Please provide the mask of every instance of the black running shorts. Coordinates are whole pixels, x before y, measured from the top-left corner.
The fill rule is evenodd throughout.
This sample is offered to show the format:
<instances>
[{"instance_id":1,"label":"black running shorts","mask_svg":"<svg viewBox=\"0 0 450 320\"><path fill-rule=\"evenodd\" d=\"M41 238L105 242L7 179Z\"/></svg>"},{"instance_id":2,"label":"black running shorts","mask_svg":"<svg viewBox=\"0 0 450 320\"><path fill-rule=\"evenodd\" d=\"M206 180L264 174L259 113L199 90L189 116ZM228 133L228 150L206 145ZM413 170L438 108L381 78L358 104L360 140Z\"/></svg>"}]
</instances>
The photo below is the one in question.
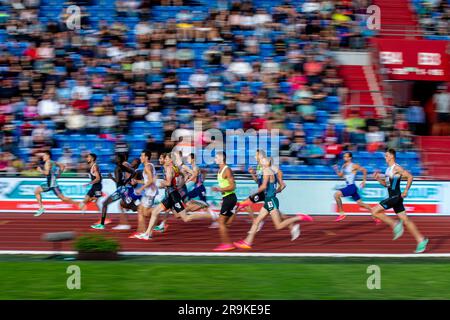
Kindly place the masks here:
<instances>
[{"instance_id":1,"label":"black running shorts","mask_svg":"<svg viewBox=\"0 0 450 320\"><path fill-rule=\"evenodd\" d=\"M235 193L225 196L222 200L222 204L220 212L220 214L225 216L230 217L235 213L235 210L237 202L237 198Z\"/></svg>"},{"instance_id":2,"label":"black running shorts","mask_svg":"<svg viewBox=\"0 0 450 320\"><path fill-rule=\"evenodd\" d=\"M394 195L380 202L380 205L386 210L393 208L394 212L396 213L400 213L406 210L405 209L403 202L403 197L402 199L401 195Z\"/></svg>"},{"instance_id":3,"label":"black running shorts","mask_svg":"<svg viewBox=\"0 0 450 320\"><path fill-rule=\"evenodd\" d=\"M184 210L185 206L181 197L181 196L178 191L172 191L162 202L163 206L167 209L172 209L176 211L178 213Z\"/></svg>"}]
</instances>

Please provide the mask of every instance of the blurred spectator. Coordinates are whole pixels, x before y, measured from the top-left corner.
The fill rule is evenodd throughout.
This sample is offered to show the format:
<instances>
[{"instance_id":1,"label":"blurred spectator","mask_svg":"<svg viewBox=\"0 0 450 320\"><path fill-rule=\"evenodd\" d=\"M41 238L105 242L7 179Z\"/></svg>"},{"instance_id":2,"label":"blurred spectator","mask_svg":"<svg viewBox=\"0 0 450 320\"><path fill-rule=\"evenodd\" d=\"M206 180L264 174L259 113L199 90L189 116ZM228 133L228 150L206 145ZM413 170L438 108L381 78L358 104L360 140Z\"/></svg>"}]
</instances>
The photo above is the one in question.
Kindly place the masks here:
<instances>
[{"instance_id":1,"label":"blurred spectator","mask_svg":"<svg viewBox=\"0 0 450 320\"><path fill-rule=\"evenodd\" d=\"M446 93L446 88L442 86L438 88L437 92L433 95L433 102L435 105L435 110L437 117L437 122L440 123L440 122L445 123L449 121L450 119L449 115L450 113L450 95L447 91Z\"/></svg>"},{"instance_id":2,"label":"blurred spectator","mask_svg":"<svg viewBox=\"0 0 450 320\"><path fill-rule=\"evenodd\" d=\"M65 147L64 152L61 157L57 160L58 162L64 164L66 168L65 171L69 172L73 172L75 169L75 165L73 157L73 155L70 149L66 148Z\"/></svg>"},{"instance_id":3,"label":"blurred spectator","mask_svg":"<svg viewBox=\"0 0 450 320\"><path fill-rule=\"evenodd\" d=\"M407 110L407 120L411 129L412 132L416 135L424 135L425 133L425 128L426 122L425 113L423 108L418 101L411 101L411 103Z\"/></svg>"},{"instance_id":4,"label":"blurred spectator","mask_svg":"<svg viewBox=\"0 0 450 320\"><path fill-rule=\"evenodd\" d=\"M341 154L343 150L343 146L341 145L337 142L337 138L333 137L327 137L325 140L325 158L328 162L330 164L336 163L340 154Z\"/></svg>"},{"instance_id":5,"label":"blurred spectator","mask_svg":"<svg viewBox=\"0 0 450 320\"><path fill-rule=\"evenodd\" d=\"M325 151L323 146L322 145L322 139L318 137L316 139L315 137L313 144L309 145L308 144L306 149L307 159L307 164L311 164L315 165L322 164L322 159L324 159L325 155Z\"/></svg>"},{"instance_id":6,"label":"blurred spectator","mask_svg":"<svg viewBox=\"0 0 450 320\"><path fill-rule=\"evenodd\" d=\"M385 145L385 136L384 132L380 131L379 127L375 126L371 126L370 125L369 130L366 134L367 151L372 152L376 152L376 151L384 149Z\"/></svg>"}]
</instances>

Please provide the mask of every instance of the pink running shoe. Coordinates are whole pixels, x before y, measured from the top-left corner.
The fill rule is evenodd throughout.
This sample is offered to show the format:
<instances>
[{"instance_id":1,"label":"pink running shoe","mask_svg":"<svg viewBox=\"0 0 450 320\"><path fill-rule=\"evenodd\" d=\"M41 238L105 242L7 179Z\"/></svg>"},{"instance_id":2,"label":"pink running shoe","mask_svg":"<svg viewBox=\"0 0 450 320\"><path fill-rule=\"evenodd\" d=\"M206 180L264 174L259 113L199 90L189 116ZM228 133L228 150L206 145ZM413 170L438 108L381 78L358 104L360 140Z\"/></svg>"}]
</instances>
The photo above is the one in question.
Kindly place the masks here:
<instances>
[{"instance_id":1,"label":"pink running shoe","mask_svg":"<svg viewBox=\"0 0 450 320\"><path fill-rule=\"evenodd\" d=\"M339 222L345 219L346 217L347 216L342 214L338 216L335 220L335 222Z\"/></svg>"},{"instance_id":2,"label":"pink running shoe","mask_svg":"<svg viewBox=\"0 0 450 320\"><path fill-rule=\"evenodd\" d=\"M306 214L297 214L297 217L301 218L300 219L300 221L305 221L309 222L313 221L313 218L310 216Z\"/></svg>"},{"instance_id":3,"label":"pink running shoe","mask_svg":"<svg viewBox=\"0 0 450 320\"><path fill-rule=\"evenodd\" d=\"M252 246L249 244L244 240L240 240L238 241L233 243L235 247L242 249L252 249Z\"/></svg>"},{"instance_id":4,"label":"pink running shoe","mask_svg":"<svg viewBox=\"0 0 450 320\"><path fill-rule=\"evenodd\" d=\"M226 251L230 251L236 249L236 247L234 245L230 244L220 244L220 245L213 249L213 251L217 251L221 252Z\"/></svg>"}]
</instances>

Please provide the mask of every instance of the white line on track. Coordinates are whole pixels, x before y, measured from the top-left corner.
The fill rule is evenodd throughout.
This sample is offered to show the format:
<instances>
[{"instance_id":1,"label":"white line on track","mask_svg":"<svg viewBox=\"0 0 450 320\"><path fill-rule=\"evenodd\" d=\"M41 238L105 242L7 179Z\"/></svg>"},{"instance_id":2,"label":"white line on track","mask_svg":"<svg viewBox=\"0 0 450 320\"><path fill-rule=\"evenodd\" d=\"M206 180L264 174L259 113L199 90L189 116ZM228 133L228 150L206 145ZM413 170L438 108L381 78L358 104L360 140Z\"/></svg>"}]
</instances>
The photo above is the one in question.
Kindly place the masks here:
<instances>
[{"instance_id":1,"label":"white line on track","mask_svg":"<svg viewBox=\"0 0 450 320\"><path fill-rule=\"evenodd\" d=\"M417 258L450 257L450 253L434 253L412 254L370 254L348 253L261 253L257 252L253 253L249 252L226 252L222 253L216 252L136 252L127 251L118 253L121 255L128 256L185 256L208 257L216 257L214 256L227 257L318 257L341 258L357 257L368 258ZM30 255L73 254L77 253L74 251L51 251L29 250L0 250L0 254L19 255L23 254Z\"/></svg>"}]
</instances>

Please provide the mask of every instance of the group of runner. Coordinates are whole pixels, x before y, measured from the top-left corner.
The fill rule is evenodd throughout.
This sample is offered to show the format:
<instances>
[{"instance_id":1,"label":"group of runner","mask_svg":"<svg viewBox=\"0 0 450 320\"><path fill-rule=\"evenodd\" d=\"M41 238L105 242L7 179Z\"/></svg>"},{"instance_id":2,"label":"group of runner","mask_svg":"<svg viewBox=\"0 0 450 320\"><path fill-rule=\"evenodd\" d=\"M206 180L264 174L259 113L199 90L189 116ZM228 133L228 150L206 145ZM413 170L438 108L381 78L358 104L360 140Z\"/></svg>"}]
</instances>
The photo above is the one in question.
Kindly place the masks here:
<instances>
[{"instance_id":1,"label":"group of runner","mask_svg":"<svg viewBox=\"0 0 450 320\"><path fill-rule=\"evenodd\" d=\"M145 149L141 154L140 158L128 163L124 155L118 153L114 175L108 175L116 184L116 191L105 199L102 205L102 219L90 227L103 230L111 221L107 216L108 205L120 200L121 215L120 224L113 229L130 230L125 210L130 210L138 213L138 227L129 237L142 240L151 240L153 231L166 232L168 228L167 219L170 212L187 223L194 220L207 219L212 221L211 227L218 227L221 243L213 251L228 251L238 248L251 250L256 235L261 229L266 218L269 214L277 231L289 227L292 242L300 236L300 222L314 220L307 214L297 214L288 218L281 213L278 196L287 186L283 180L283 173L262 150L258 150L255 156L257 164L256 171L252 167L249 172L258 186L257 191L239 204L236 194L236 184L232 169L227 165L225 152L216 152L215 162L218 166L217 185L210 189L223 195L219 214L211 209L206 198L206 189L204 185L206 172L197 166L194 153L189 155L185 164L181 152L164 153L158 158L162 169L162 179L158 179L158 175L151 161L151 152ZM355 183L357 172L363 172L363 180L360 187L364 188L367 177L367 170L361 166L352 162L352 155L349 151L344 154L344 163L341 169L334 167L337 175L345 179L346 185L338 189L334 196L339 212L336 222L342 221L346 216L344 212L341 197L350 197L362 207L369 211L377 224L384 222L392 228L395 240L402 236L405 226L414 237L417 243L415 253L425 252L428 241L408 217L403 204L414 178L410 173L395 162L396 156L395 150L389 148L385 153L385 158L388 168L383 176L378 170L372 176L387 189L389 196L373 208L362 201ZM40 207L35 216L39 216L45 212L42 202L41 193L51 191L62 201L76 205L84 211L89 202L97 203L102 196L102 177L96 161L97 156L91 153L86 156L86 160L89 165L90 188L83 201L75 201L63 195L55 181L65 169L63 164L52 161L50 151L42 154L44 168L37 169L47 177L47 182L36 189L35 193ZM244 209L248 211L252 224L246 237L236 242L231 241L228 230L238 211ZM252 211L252 204L264 202L257 216ZM392 207L399 218L397 221L384 213ZM403 193L400 188L401 179L406 179L407 183ZM189 183L193 185L191 190L187 190ZM142 163L143 170L137 170ZM158 193L164 188L164 194Z\"/></svg>"}]
</instances>

